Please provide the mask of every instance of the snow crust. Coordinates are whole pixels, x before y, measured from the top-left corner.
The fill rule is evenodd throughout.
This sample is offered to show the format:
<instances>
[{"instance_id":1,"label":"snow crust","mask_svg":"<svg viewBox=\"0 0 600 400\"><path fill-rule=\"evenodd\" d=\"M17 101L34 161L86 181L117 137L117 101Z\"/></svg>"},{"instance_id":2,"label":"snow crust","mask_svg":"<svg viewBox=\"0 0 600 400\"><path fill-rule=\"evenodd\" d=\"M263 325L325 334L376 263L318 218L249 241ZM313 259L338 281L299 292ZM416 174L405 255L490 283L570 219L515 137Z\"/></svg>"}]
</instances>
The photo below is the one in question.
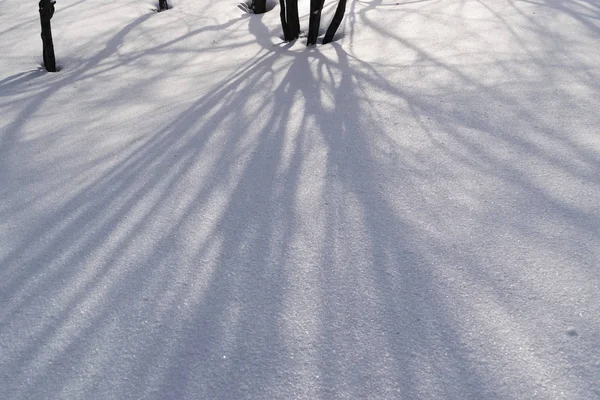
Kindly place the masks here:
<instances>
[{"instance_id":1,"label":"snow crust","mask_svg":"<svg viewBox=\"0 0 600 400\"><path fill-rule=\"evenodd\" d=\"M305 36L293 44L282 42L278 7L260 16L241 12L235 1L177 0L168 12L156 13L152 1L58 0L52 24L59 73L46 73L42 68L37 3L5 0L0 10L0 398L9 399L600 399L600 6L593 0L352 1L334 44L305 48ZM334 12L335 2L325 3L322 34ZM308 26L309 1L301 1L302 29Z\"/></svg>"}]
</instances>

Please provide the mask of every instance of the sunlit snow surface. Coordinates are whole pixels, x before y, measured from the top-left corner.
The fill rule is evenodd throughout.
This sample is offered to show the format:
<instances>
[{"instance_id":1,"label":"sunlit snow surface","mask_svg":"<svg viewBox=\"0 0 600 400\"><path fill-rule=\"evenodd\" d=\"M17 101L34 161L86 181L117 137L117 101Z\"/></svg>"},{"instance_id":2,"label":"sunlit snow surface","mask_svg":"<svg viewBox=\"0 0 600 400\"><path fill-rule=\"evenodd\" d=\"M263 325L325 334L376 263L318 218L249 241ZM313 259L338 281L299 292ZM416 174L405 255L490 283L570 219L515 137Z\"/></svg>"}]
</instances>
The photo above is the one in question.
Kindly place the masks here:
<instances>
[{"instance_id":1,"label":"sunlit snow surface","mask_svg":"<svg viewBox=\"0 0 600 400\"><path fill-rule=\"evenodd\" d=\"M37 1L3 0L0 9L0 399L552 399L600 399L600 4L592 0L352 1L335 43L305 48L305 36L293 44L282 43L278 6L262 17L241 12L236 1L177 0L168 12L156 13L150 1L58 0L52 23L59 73L42 71ZM303 30L308 26L309 1L300 2ZM326 2L322 34L336 5Z\"/></svg>"}]
</instances>

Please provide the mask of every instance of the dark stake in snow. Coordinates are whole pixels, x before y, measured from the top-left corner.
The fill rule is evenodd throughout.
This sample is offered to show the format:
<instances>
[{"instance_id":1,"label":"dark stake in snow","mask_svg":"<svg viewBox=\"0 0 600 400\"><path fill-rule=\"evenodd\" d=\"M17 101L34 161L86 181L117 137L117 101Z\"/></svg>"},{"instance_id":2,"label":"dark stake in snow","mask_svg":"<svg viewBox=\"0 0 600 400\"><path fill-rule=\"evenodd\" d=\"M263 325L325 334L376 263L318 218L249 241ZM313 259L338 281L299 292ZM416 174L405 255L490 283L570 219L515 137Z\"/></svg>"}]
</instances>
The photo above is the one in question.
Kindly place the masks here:
<instances>
[{"instance_id":1,"label":"dark stake in snow","mask_svg":"<svg viewBox=\"0 0 600 400\"><path fill-rule=\"evenodd\" d=\"M39 8L41 27L41 36L43 43L43 56L44 66L48 72L56 72L56 66L53 43L50 20L55 12L55 0L41 0L39 3Z\"/></svg>"},{"instance_id":2,"label":"dark stake in snow","mask_svg":"<svg viewBox=\"0 0 600 400\"><path fill-rule=\"evenodd\" d=\"M310 9L309 28L307 38L307 45L312 45L316 44L320 26L321 14L324 3L324 0L311 0L310 5Z\"/></svg>"},{"instance_id":3,"label":"dark stake in snow","mask_svg":"<svg viewBox=\"0 0 600 400\"><path fill-rule=\"evenodd\" d=\"M159 0L159 11L169 10L169 6L167 0Z\"/></svg>"},{"instance_id":4,"label":"dark stake in snow","mask_svg":"<svg viewBox=\"0 0 600 400\"><path fill-rule=\"evenodd\" d=\"M334 36L342 21L345 12L347 0L338 0L338 5L331 23L326 32L325 36L323 40L323 44L330 43L333 39Z\"/></svg>"}]
</instances>

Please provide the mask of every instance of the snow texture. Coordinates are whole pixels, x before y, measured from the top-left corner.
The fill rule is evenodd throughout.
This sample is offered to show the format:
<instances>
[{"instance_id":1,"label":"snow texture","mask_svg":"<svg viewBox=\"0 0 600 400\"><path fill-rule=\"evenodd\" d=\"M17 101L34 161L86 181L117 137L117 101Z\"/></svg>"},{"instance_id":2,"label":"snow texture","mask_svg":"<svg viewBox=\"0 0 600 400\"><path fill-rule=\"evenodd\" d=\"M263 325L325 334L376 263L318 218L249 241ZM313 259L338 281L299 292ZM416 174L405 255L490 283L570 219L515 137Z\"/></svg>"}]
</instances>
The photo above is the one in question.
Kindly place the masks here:
<instances>
[{"instance_id":1,"label":"snow texture","mask_svg":"<svg viewBox=\"0 0 600 400\"><path fill-rule=\"evenodd\" d=\"M0 398L11 399L600 399L600 5L594 0L353 1L333 44L305 47L305 36L293 44L282 42L278 7L260 16L238 10L238 1L176 0L169 11L156 13L153 1L58 0L52 24L59 73L42 70L37 2L3 0L0 15ZM322 35L335 9L335 2L325 3ZM300 1L303 30L308 26L308 0Z\"/></svg>"}]
</instances>

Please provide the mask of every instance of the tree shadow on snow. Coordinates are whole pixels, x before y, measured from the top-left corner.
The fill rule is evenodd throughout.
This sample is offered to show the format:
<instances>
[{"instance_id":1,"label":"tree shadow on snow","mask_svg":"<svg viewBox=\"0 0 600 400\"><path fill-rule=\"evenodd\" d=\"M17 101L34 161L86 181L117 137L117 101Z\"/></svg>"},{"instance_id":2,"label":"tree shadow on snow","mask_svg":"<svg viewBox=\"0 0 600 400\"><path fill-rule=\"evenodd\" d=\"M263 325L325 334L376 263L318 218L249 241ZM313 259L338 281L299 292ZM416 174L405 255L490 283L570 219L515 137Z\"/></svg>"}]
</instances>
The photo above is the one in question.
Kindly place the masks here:
<instances>
[{"instance_id":1,"label":"tree shadow on snow","mask_svg":"<svg viewBox=\"0 0 600 400\"><path fill-rule=\"evenodd\" d=\"M23 233L18 245L2 252L0 330L5 357L1 369L20 372L0 378L12 398L34 398L40 387L57 398L75 393L85 397L193 398L362 397L403 398L485 398L537 390L532 365L564 385L576 384L584 395L597 387L558 366L558 356L534 353L537 347L549 351L565 344L521 312L525 306L558 322L575 307L547 310L554 282L549 273L538 287L530 275L565 267L556 254L573 263L568 271L584 278L597 293L597 251L592 244L600 224L597 210L567 196L542 174L549 169L564 181L598 199L598 151L585 146L584 133L569 136L567 128L539 118L538 79L516 78L523 91L511 90L518 60L487 60L465 66L454 61L463 50L449 46L442 57L416 39L385 30L368 16L383 3L372 2L362 8L352 3L346 30L349 45L359 39L357 29L376 31L414 58L393 60L365 59L342 44L300 50L289 44L273 45L259 15L195 29L144 51L115 55L125 37L147 21L144 16L109 40L107 46L63 80L75 84L96 73L102 76L143 63L148 54L168 56L187 39L216 30L235 40L245 22L262 49L205 91L186 101L184 110L117 150L91 157L81 171L2 213L2 220L15 223L12 217L50 202L34 230ZM24 109L8 126L0 155L6 157L18 147L28 119L66 82L56 80L39 97L23 99ZM400 3L399 19L430 15L436 2ZM594 88L597 72L586 70L584 61L574 61L570 80ZM560 72L523 50L524 61L550 78L563 79ZM500 72L497 80L482 80L493 61ZM78 155L49 160L68 167ZM224 43L200 51L236 51ZM62 183L74 189L63 198L57 198ZM489 18L502 26L503 14L489 11ZM444 18L460 18L460 7L446 12ZM591 329L582 351L599 335ZM588 364L568 367L589 375ZM119 104L106 104L106 112L118 112ZM563 101L542 105L558 110ZM579 98L591 106L598 100ZM153 118L150 111L136 118Z\"/></svg>"}]
</instances>

